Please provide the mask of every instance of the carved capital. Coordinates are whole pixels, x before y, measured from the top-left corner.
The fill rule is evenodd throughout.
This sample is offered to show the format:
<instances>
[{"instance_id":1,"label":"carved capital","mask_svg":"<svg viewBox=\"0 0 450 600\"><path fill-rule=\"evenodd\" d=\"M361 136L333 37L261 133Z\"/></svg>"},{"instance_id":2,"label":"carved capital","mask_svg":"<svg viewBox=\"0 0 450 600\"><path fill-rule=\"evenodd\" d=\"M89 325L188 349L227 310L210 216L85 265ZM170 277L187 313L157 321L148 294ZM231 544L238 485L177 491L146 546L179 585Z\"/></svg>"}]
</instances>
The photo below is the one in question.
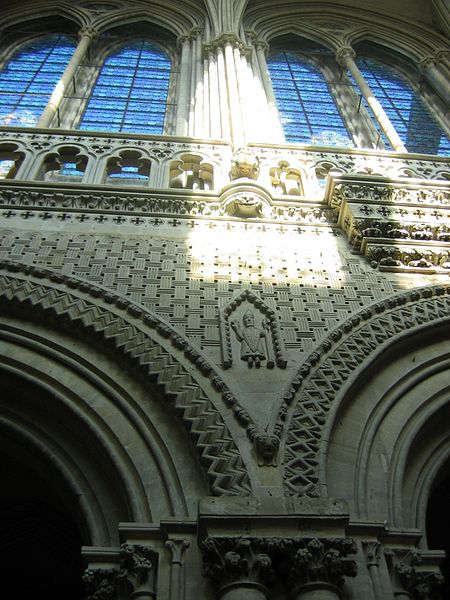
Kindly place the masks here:
<instances>
[{"instance_id":1,"label":"carved capital","mask_svg":"<svg viewBox=\"0 0 450 600\"><path fill-rule=\"evenodd\" d=\"M219 48L222 49L226 47L224 46L230 45L239 49L242 50L245 48L244 44L236 34L232 32L226 32L221 35L213 40L208 44L207 49L212 48L216 50Z\"/></svg>"},{"instance_id":2,"label":"carved capital","mask_svg":"<svg viewBox=\"0 0 450 600\"><path fill-rule=\"evenodd\" d=\"M182 49L185 45L189 46L192 38L191 37L190 35L185 34L180 36L177 39L177 45L179 49Z\"/></svg>"},{"instance_id":3,"label":"carved capital","mask_svg":"<svg viewBox=\"0 0 450 600\"><path fill-rule=\"evenodd\" d=\"M438 63L449 62L450 60L450 49L445 49L447 50L440 50L435 53L435 61Z\"/></svg>"},{"instance_id":4,"label":"carved capital","mask_svg":"<svg viewBox=\"0 0 450 600\"><path fill-rule=\"evenodd\" d=\"M338 587L342 587L345 581L345 577L355 577L357 572L356 562L347 556L356 553L356 546L353 540L346 538L303 538L298 540L294 540L287 548L287 556L284 562L287 568L286 576L288 585L294 590L304 585L320 582Z\"/></svg>"},{"instance_id":5,"label":"carved capital","mask_svg":"<svg viewBox=\"0 0 450 600\"><path fill-rule=\"evenodd\" d=\"M419 68L421 72L421 73L426 74L429 69L436 66L436 58L432 56L427 56L423 58L422 58L419 63Z\"/></svg>"},{"instance_id":6,"label":"carved capital","mask_svg":"<svg viewBox=\"0 0 450 600\"><path fill-rule=\"evenodd\" d=\"M86 26L79 30L78 34L79 40L83 37L87 37L91 40L89 41L94 41L98 38L99 34L98 30L91 26Z\"/></svg>"},{"instance_id":7,"label":"carved capital","mask_svg":"<svg viewBox=\"0 0 450 600\"><path fill-rule=\"evenodd\" d=\"M345 66L345 58L351 58L353 61L356 57L356 54L352 47L346 46L343 47L339 48L336 52L335 56L337 61L340 65Z\"/></svg>"},{"instance_id":8,"label":"carved capital","mask_svg":"<svg viewBox=\"0 0 450 600\"><path fill-rule=\"evenodd\" d=\"M381 556L381 546L380 542L376 541L367 541L363 543L363 547L365 551L366 559L368 567L374 566L378 567L380 562Z\"/></svg>"},{"instance_id":9,"label":"carved capital","mask_svg":"<svg viewBox=\"0 0 450 600\"><path fill-rule=\"evenodd\" d=\"M221 588L233 584L246 584L250 583L264 585L273 578L272 561L266 551L264 541L256 538L249 539L241 538L214 538L208 537L201 545L203 553L203 575L211 579Z\"/></svg>"},{"instance_id":10,"label":"carved capital","mask_svg":"<svg viewBox=\"0 0 450 600\"><path fill-rule=\"evenodd\" d=\"M441 600L441 590L444 582L444 578L439 572L417 568L422 562L420 554L415 550L408 551L395 549L387 551L386 554L390 568L390 572L393 583L394 590L405 591L411 595L415 600Z\"/></svg>"},{"instance_id":11,"label":"carved capital","mask_svg":"<svg viewBox=\"0 0 450 600\"><path fill-rule=\"evenodd\" d=\"M133 592L139 592L147 597L151 597L155 596L154 581L158 555L154 552L150 546L136 545L126 543L121 545L120 553L121 569L118 576L120 580L126 584L131 585Z\"/></svg>"},{"instance_id":12,"label":"carved capital","mask_svg":"<svg viewBox=\"0 0 450 600\"><path fill-rule=\"evenodd\" d=\"M119 572L115 569L111 568L100 568L96 569L87 569L84 573L82 579L86 589L86 600L111 600L115 597L117 580Z\"/></svg>"}]
</instances>

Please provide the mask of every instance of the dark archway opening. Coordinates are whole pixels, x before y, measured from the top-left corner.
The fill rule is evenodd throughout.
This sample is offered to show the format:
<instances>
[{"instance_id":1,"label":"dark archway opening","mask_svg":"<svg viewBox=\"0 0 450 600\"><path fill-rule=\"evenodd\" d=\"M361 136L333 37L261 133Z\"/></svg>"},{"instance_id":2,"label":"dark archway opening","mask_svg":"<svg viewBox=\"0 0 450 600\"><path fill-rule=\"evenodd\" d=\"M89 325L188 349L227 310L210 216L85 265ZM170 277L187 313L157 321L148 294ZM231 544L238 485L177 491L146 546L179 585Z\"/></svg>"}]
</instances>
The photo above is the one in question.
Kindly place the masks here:
<instances>
[{"instance_id":1,"label":"dark archway opening","mask_svg":"<svg viewBox=\"0 0 450 600\"><path fill-rule=\"evenodd\" d=\"M13 431L0 420L0 451L1 473L0 498L0 571L2 597L24 597L36 600L81 600L86 596L82 580L83 565L81 555L81 546L90 542L76 493L72 490L51 460L37 447L33 446L20 435ZM5 415L11 417L9 410L14 411L18 422L23 426L22 419L26 414L24 398L33 398L42 411L52 403L49 392L10 373L2 372L0 395ZM42 447L50 441L43 438Z\"/></svg>"},{"instance_id":2,"label":"dark archway opening","mask_svg":"<svg viewBox=\"0 0 450 600\"><path fill-rule=\"evenodd\" d=\"M35 473L12 458L2 455L2 487L5 491L0 494L0 556L2 591L3 597L28 597L34 600L81 600L85 595L81 579L83 567L81 557L82 539L77 527L71 517L42 479Z\"/></svg>"},{"instance_id":3,"label":"dark archway opening","mask_svg":"<svg viewBox=\"0 0 450 600\"><path fill-rule=\"evenodd\" d=\"M444 588L442 591L442 598L450 598L450 513L449 509L450 505L450 475L448 472L445 477L435 486L430 496L427 507L427 514L426 518L428 547L431 549L445 550L447 556L441 566L442 573L445 579Z\"/></svg>"}]
</instances>

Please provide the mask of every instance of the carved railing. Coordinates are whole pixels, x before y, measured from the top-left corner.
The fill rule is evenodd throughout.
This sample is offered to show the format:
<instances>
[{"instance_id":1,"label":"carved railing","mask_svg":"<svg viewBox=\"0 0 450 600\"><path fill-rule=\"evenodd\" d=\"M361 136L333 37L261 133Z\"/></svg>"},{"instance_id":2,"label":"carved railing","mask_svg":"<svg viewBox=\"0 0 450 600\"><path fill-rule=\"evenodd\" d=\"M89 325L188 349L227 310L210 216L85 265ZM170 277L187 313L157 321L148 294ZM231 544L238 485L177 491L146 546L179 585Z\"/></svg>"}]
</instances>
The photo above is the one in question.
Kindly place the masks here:
<instances>
[{"instance_id":1,"label":"carved railing","mask_svg":"<svg viewBox=\"0 0 450 600\"><path fill-rule=\"evenodd\" d=\"M390 152L287 145L281 146L254 144L234 152L230 144L222 141L209 141L186 138L85 132L18 128L0 128L0 179L94 186L102 186L139 189L185 189L196 193L209 192L218 193L233 181L240 180L253 181L264 188L274 198L302 199L312 201L323 201L327 175L340 175L387 176L395 179L450 180L450 159L433 156L400 154Z\"/></svg>"}]
</instances>

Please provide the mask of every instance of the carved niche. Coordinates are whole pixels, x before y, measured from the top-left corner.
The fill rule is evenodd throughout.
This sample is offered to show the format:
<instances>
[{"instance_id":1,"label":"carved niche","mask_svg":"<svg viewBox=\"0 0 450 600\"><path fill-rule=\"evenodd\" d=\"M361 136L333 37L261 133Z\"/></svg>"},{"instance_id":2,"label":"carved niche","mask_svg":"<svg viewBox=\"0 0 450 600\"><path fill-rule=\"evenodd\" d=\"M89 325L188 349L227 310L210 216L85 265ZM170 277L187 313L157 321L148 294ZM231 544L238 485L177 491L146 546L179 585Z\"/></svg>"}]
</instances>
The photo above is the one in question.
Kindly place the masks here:
<instances>
[{"instance_id":1,"label":"carved niche","mask_svg":"<svg viewBox=\"0 0 450 600\"><path fill-rule=\"evenodd\" d=\"M275 365L281 368L285 368L287 364L285 356L284 346L276 317L275 311L264 303L258 296L249 290L245 290L227 305L220 313L220 326L223 362L224 368L231 368L234 359L239 359L247 363L249 368L259 368L263 366L272 370Z\"/></svg>"}]
</instances>

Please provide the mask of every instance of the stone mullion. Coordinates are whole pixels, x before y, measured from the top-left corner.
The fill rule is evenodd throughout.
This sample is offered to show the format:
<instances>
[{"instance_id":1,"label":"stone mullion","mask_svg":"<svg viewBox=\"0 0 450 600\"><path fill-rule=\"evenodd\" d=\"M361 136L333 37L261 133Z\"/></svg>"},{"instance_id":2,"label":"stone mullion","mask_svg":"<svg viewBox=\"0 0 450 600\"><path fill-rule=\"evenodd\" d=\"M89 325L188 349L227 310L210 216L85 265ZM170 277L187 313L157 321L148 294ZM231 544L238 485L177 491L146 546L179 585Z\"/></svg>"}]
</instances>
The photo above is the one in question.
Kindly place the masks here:
<instances>
[{"instance_id":1,"label":"stone mullion","mask_svg":"<svg viewBox=\"0 0 450 600\"><path fill-rule=\"evenodd\" d=\"M91 43L98 35L96 30L92 28L85 28L80 30L79 35L79 41L75 51L64 72L57 84L46 106L37 123L37 128L45 128L49 127L62 102L67 89L72 83L77 70L85 56Z\"/></svg>"},{"instance_id":2,"label":"stone mullion","mask_svg":"<svg viewBox=\"0 0 450 600\"><path fill-rule=\"evenodd\" d=\"M349 47L342 47L336 54L337 61L351 73L360 92L366 101L382 131L386 136L393 149L398 152L407 152L406 148L386 113L368 85L356 64L354 59L356 55L353 49Z\"/></svg>"}]
</instances>

